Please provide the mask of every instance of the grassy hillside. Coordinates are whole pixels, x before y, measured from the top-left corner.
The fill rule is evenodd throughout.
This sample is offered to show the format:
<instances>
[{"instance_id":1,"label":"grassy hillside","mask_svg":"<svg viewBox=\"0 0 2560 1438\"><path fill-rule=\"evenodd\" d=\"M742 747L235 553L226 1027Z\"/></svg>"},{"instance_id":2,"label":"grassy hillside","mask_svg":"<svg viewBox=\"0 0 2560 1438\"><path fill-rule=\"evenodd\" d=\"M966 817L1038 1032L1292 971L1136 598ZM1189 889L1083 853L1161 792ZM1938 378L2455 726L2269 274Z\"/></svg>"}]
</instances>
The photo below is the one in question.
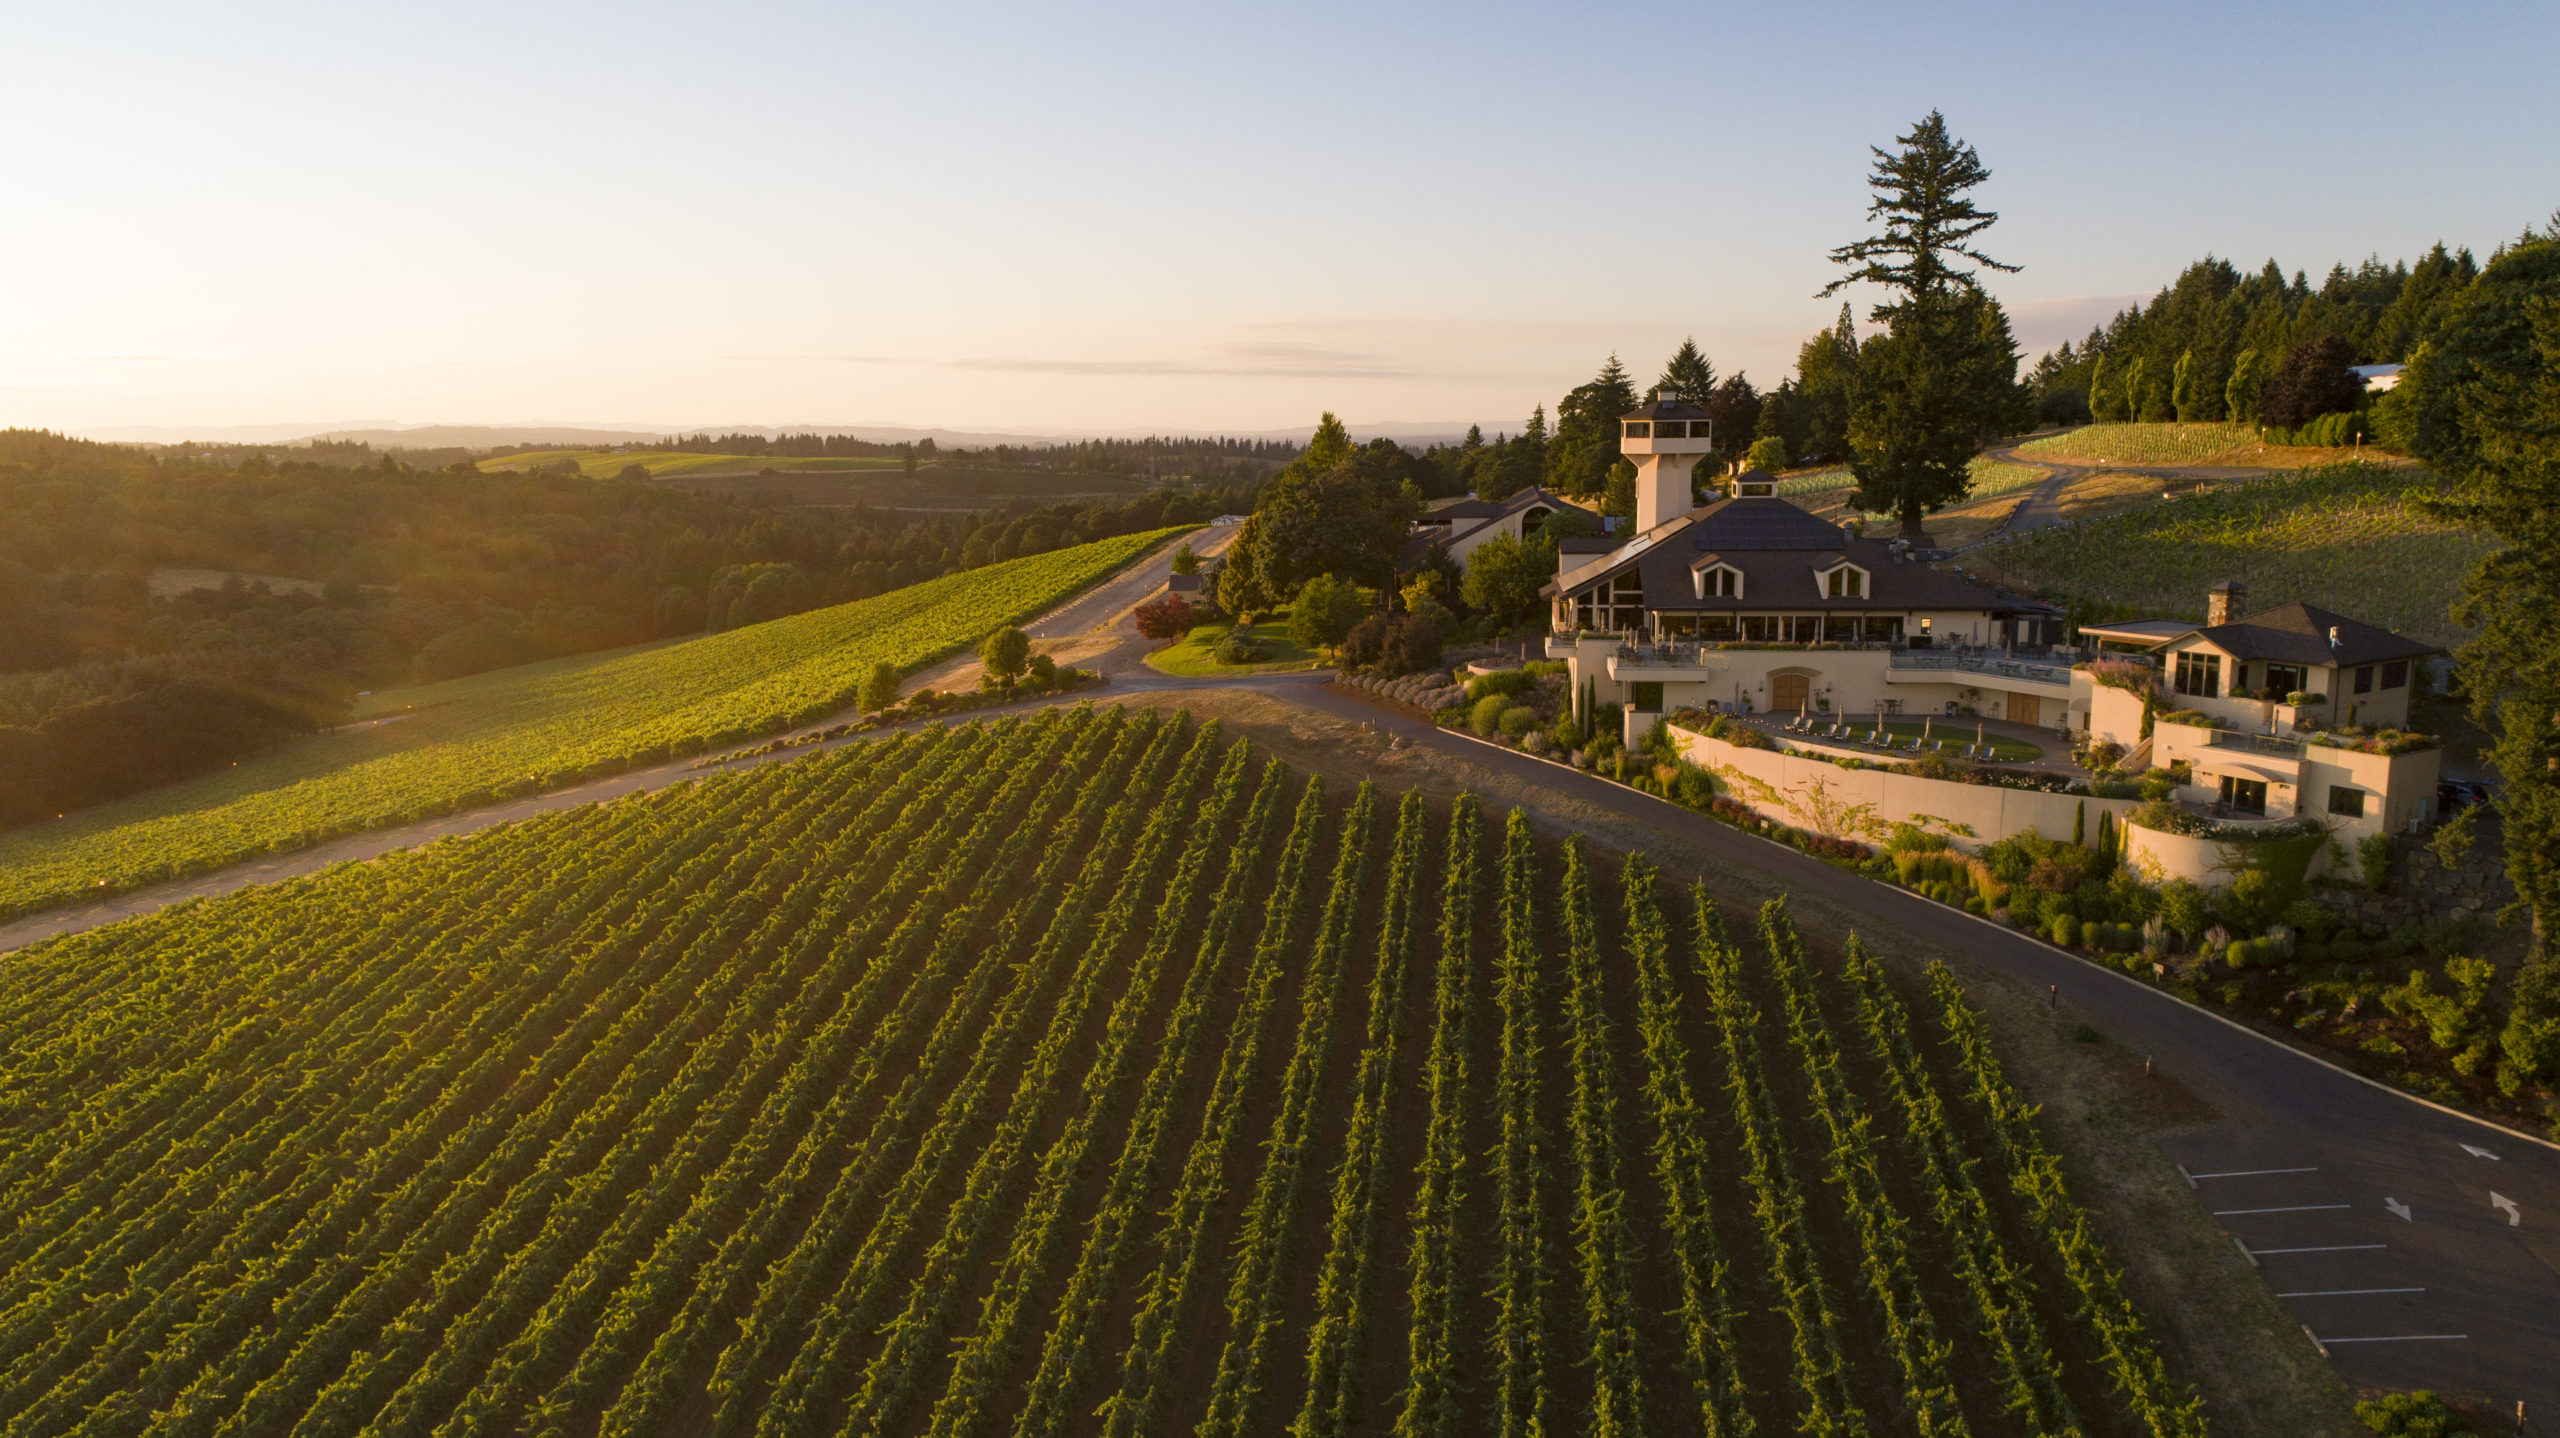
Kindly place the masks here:
<instances>
[{"instance_id":1,"label":"grassy hillside","mask_svg":"<svg viewBox=\"0 0 2560 1438\"><path fill-rule=\"evenodd\" d=\"M2226 577L2247 582L2252 611L2300 600L2449 647L2463 636L2448 614L2464 575L2496 545L2490 538L2425 516L2411 500L2434 486L2422 473L2370 463L2348 463L2307 470L2233 488L2205 490L2121 512L2079 527L2039 531L1977 556L1973 567L2000 566L2009 583L2048 595L2086 600L2104 613L2202 619L2206 591Z\"/></svg>"},{"instance_id":2,"label":"grassy hillside","mask_svg":"<svg viewBox=\"0 0 2560 1438\"><path fill-rule=\"evenodd\" d=\"M2114 463L2165 466L2231 466L2292 467L2330 462L2348 454L2347 450L2272 446L2261 443L2256 428L2248 423L2122 423L2089 425L2021 443L2015 449L2021 456L2075 463Z\"/></svg>"},{"instance_id":3,"label":"grassy hillside","mask_svg":"<svg viewBox=\"0 0 2560 1438\"><path fill-rule=\"evenodd\" d=\"M1646 866L1453 805L1328 793L1184 718L1088 707L999 724L943 727L531 821L0 956L8 1071L0 1143L14 1219L0 1238L8 1407L24 1431L357 1432L676 1433L1386 1433L1403 1413L1424 1433L1929 1432L2201 1435L2202 1426L1953 979L1903 991L1861 954L1815 956L1775 905L1748 937Z\"/></svg>"},{"instance_id":4,"label":"grassy hillside","mask_svg":"<svg viewBox=\"0 0 2560 1438\"><path fill-rule=\"evenodd\" d=\"M1114 572L1178 529L1106 540L945 577L888 594L683 642L496 671L413 691L414 716L352 728L251 759L215 774L119 800L0 838L0 913L12 913L206 870L261 853L303 847L338 834L396 823L715 746L818 717L848 703L863 674L883 660L907 670L965 648L999 625L1037 615Z\"/></svg>"}]
</instances>

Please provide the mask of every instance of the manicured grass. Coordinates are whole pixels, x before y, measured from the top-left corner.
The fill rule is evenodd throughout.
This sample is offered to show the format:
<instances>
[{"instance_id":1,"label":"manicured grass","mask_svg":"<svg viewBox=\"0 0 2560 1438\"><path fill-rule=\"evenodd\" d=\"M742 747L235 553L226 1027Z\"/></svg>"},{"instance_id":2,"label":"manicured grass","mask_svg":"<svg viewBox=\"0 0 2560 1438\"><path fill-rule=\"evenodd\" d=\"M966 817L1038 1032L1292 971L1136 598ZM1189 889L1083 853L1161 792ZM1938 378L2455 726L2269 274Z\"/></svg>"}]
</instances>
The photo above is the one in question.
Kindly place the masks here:
<instances>
[{"instance_id":1,"label":"manicured grass","mask_svg":"<svg viewBox=\"0 0 2560 1438\"><path fill-rule=\"evenodd\" d=\"M2300 600L2430 642L2451 645L2465 636L2448 614L2464 576L2497 545L2492 538L2425 515L2414 501L2437 488L2431 476L2369 462L2331 465L2231 488L2208 489L2137 507L2073 528L2040 531L1977 555L1969 563L1976 573L2001 572L2011 587L2086 601L2108 614L2200 619L2210 585L2227 577L2248 583L2251 612Z\"/></svg>"},{"instance_id":2,"label":"manicured grass","mask_svg":"<svg viewBox=\"0 0 2560 1438\"><path fill-rule=\"evenodd\" d=\"M1218 644L1228 635L1231 626L1223 623L1196 626L1185 639L1145 657L1145 663L1165 673L1182 677L1214 677L1309 670L1321 666L1323 659L1297 646L1286 633L1288 614L1285 610L1250 627L1249 635L1273 656L1269 661L1235 666L1221 663L1213 655Z\"/></svg>"},{"instance_id":3,"label":"manicured grass","mask_svg":"<svg viewBox=\"0 0 2560 1438\"><path fill-rule=\"evenodd\" d=\"M1932 741L1944 741L1946 754L1955 755L1976 742L1974 720L1969 716L1956 716L1925 725L1921 720L1899 719L1886 722L1886 733L1903 744L1923 734L1925 729ZM1991 763L2029 763L2043 759L2046 750L2035 744L1985 730L1983 737L1992 745ZM1861 739L1874 728L1872 718L1854 722L1846 739ZM1822 743L1819 735L1789 735L1793 738L1812 738ZM1817 725L1828 727L1824 715L1816 714Z\"/></svg>"},{"instance_id":4,"label":"manicured grass","mask_svg":"<svg viewBox=\"0 0 2560 1438\"><path fill-rule=\"evenodd\" d=\"M779 730L842 709L872 666L884 660L906 671L968 647L1000 625L1032 618L1107 577L1182 529L1110 539L949 576L871 598L690 640L517 667L410 691L413 715L297 743L206 776L93 808L0 838L0 915L199 873L264 853L290 851L350 832L396 824L619 771Z\"/></svg>"}]
</instances>

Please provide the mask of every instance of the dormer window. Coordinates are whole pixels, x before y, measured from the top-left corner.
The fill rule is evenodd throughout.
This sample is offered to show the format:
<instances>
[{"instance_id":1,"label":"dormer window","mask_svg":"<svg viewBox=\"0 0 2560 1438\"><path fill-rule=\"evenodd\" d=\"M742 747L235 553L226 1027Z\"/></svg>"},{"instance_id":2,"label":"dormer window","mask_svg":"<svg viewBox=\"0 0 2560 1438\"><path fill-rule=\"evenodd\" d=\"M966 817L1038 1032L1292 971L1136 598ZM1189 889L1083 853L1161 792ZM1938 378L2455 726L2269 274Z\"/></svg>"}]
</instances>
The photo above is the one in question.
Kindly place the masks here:
<instances>
[{"instance_id":1,"label":"dormer window","mask_svg":"<svg viewBox=\"0 0 2560 1438\"><path fill-rule=\"evenodd\" d=\"M1854 565L1843 564L1829 570L1821 576L1823 594L1829 598L1866 598L1866 573Z\"/></svg>"},{"instance_id":2,"label":"dormer window","mask_svg":"<svg viewBox=\"0 0 2560 1438\"><path fill-rule=\"evenodd\" d=\"M1696 572L1697 598L1722 598L1739 599L1742 595L1742 575L1738 570L1728 565L1718 564Z\"/></svg>"}]
</instances>

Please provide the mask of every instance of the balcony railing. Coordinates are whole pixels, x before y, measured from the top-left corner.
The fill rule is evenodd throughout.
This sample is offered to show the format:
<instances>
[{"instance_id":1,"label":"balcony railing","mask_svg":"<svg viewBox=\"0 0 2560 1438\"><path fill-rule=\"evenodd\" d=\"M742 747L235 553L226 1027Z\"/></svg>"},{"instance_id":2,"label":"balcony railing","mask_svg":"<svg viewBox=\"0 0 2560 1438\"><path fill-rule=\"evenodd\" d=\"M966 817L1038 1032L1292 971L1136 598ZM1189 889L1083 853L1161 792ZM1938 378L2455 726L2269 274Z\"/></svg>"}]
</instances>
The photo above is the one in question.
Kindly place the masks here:
<instances>
[{"instance_id":1,"label":"balcony railing","mask_svg":"<svg viewBox=\"0 0 2560 1438\"><path fill-rule=\"evenodd\" d=\"M2303 758L2306 746L2302 741L2221 729L2209 730L2208 747L2232 749L2255 754L2294 759Z\"/></svg>"},{"instance_id":2,"label":"balcony railing","mask_svg":"<svg viewBox=\"0 0 2560 1438\"><path fill-rule=\"evenodd\" d=\"M1892 669L1954 671L2025 680L2031 682L2067 687L2071 682L2071 669L2065 665L2046 664L1994 654L1980 654L1941 650L1901 650L1892 652L1889 663Z\"/></svg>"},{"instance_id":3,"label":"balcony railing","mask_svg":"<svg viewBox=\"0 0 2560 1438\"><path fill-rule=\"evenodd\" d=\"M1805 652L1876 651L1892 647L1883 642L1828 641L1816 643L1667 641L1619 644L1613 652L1619 667L1695 667L1711 662L1711 656L1730 651Z\"/></svg>"}]
</instances>

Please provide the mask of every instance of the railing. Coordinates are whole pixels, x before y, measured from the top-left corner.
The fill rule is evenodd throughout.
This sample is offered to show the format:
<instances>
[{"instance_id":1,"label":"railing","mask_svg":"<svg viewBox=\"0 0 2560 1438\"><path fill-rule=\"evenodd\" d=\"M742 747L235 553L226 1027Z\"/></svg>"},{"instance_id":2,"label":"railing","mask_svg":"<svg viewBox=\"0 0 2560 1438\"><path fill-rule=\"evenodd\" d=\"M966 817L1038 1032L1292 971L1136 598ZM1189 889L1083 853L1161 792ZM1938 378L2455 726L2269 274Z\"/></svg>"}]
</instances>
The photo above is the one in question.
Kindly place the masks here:
<instances>
[{"instance_id":1,"label":"railing","mask_svg":"<svg viewBox=\"0 0 2560 1438\"><path fill-rule=\"evenodd\" d=\"M1988 654L1969 654L1938 650L1895 650L1888 661L1893 669L1955 671L2021 679L2026 681L2067 687L2071 682L2071 669L2067 666L2045 664Z\"/></svg>"},{"instance_id":2,"label":"railing","mask_svg":"<svg viewBox=\"0 0 2560 1438\"><path fill-rule=\"evenodd\" d=\"M2227 748L2270 756L2299 759L2305 754L2305 746L2302 741L2221 729L2210 730L2207 742L2209 747Z\"/></svg>"},{"instance_id":3,"label":"railing","mask_svg":"<svg viewBox=\"0 0 2560 1438\"><path fill-rule=\"evenodd\" d=\"M1737 651L1784 652L1831 652L1888 650L1891 646L1882 642L1852 641L1827 641L1805 644L1739 641L1727 642L1691 641L1620 643L1613 653L1621 667L1696 667L1711 662L1710 657L1719 653Z\"/></svg>"}]
</instances>

